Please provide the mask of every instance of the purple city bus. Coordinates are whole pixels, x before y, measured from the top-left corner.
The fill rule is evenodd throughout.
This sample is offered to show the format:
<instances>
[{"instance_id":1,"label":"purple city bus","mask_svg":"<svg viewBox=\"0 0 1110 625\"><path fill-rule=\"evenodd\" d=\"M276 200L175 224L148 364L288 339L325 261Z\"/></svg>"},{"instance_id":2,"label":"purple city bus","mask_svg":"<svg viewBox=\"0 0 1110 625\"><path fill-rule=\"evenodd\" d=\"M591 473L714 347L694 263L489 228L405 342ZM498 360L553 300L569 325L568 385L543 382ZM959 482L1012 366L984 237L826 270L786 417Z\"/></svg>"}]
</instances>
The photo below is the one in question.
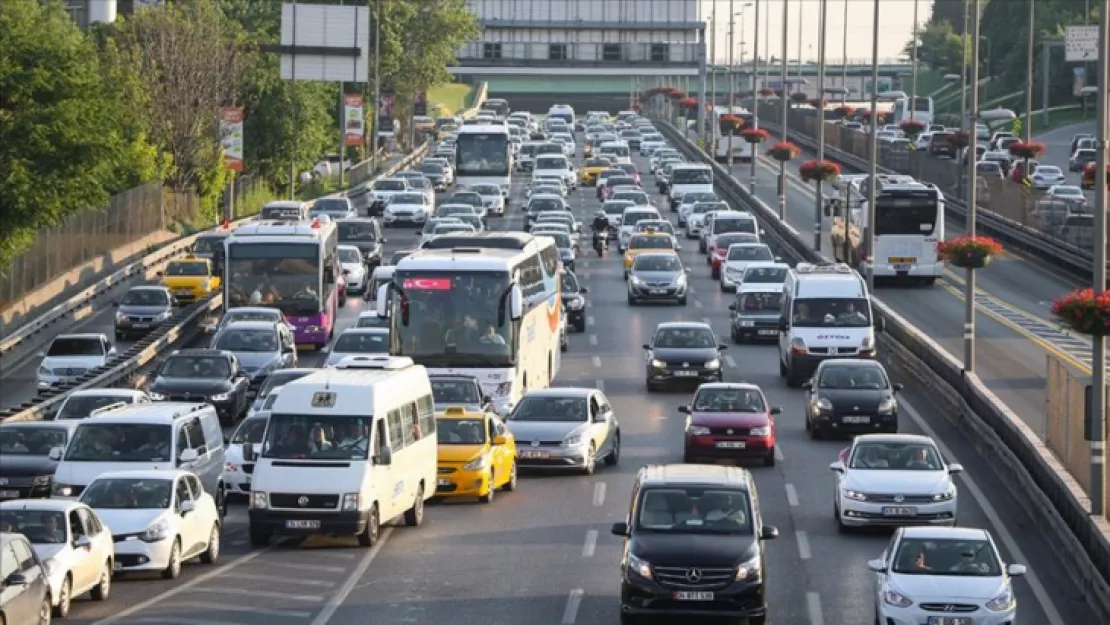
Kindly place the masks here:
<instances>
[{"instance_id":1,"label":"purple city bus","mask_svg":"<svg viewBox=\"0 0 1110 625\"><path fill-rule=\"evenodd\" d=\"M224 307L255 306L272 307L281 310L294 328L295 341L299 345L326 346L334 330L337 313L345 299L343 279L337 255L338 231L336 222L315 220L295 222L261 221L238 227L225 241Z\"/></svg>"}]
</instances>

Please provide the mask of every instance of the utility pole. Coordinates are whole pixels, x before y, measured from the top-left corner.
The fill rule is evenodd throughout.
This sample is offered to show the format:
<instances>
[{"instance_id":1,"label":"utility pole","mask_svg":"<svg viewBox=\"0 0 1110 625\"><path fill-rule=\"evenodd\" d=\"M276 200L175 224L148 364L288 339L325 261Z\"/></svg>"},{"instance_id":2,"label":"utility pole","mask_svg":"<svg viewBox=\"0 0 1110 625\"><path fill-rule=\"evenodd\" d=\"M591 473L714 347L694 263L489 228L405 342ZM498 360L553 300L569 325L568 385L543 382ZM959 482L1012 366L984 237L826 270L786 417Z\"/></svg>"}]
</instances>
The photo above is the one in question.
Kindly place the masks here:
<instances>
[{"instance_id":1,"label":"utility pole","mask_svg":"<svg viewBox=\"0 0 1110 625\"><path fill-rule=\"evenodd\" d=\"M787 72L789 9L789 0L783 0L782 52L781 83L781 95L779 102L781 109L782 141L788 141L788 131L790 98L787 89ZM786 216L786 188L785 167L781 165L778 183L779 189L779 218L785 222Z\"/></svg>"},{"instance_id":2,"label":"utility pole","mask_svg":"<svg viewBox=\"0 0 1110 625\"><path fill-rule=\"evenodd\" d=\"M867 239L867 258L865 263L871 263L867 275L868 291L874 293L875 280L874 269L876 262L874 257L875 241L877 190L877 171L878 149L877 143L878 113L877 109L878 99L878 79L880 15L880 0L874 0L872 62L870 110L870 129L868 193L868 223L866 235ZM845 236L848 237L848 217L851 213L849 206L845 213Z\"/></svg>"},{"instance_id":3,"label":"utility pole","mask_svg":"<svg viewBox=\"0 0 1110 625\"><path fill-rule=\"evenodd\" d=\"M1032 139L1033 88L1034 72L1034 51L1035 29L1035 0L1029 0L1029 27L1027 46L1027 86L1025 96L1025 140L1028 144ZM1099 87L1101 90L1102 86L1100 83Z\"/></svg>"},{"instance_id":4,"label":"utility pole","mask_svg":"<svg viewBox=\"0 0 1110 625\"><path fill-rule=\"evenodd\" d=\"M968 125L967 108L967 100L968 54L969 0L964 0L963 33L961 64L961 111L960 122L964 130L967 130L970 134L974 127ZM969 152L969 154L974 154L974 152ZM968 159L973 161L977 159ZM976 48L978 43L976 40Z\"/></svg>"},{"instance_id":5,"label":"utility pole","mask_svg":"<svg viewBox=\"0 0 1110 625\"><path fill-rule=\"evenodd\" d=\"M1099 50L1097 66L1098 110L1096 182L1095 195L1094 277L1093 291L1096 297L1105 292L1107 279L1106 267L1107 259L1107 219L1108 201L1106 169L1108 165L1107 151L1110 132L1108 121L1107 85L1110 74L1110 13L1104 5L1100 13L1100 27ZM1110 495L1106 489L1110 481L1105 462L1107 396L1105 346L1105 336L1095 335L1092 339L1092 386L1091 409L1086 416L1088 424L1087 430L1090 454L1090 495L1092 515L1105 515L1107 499Z\"/></svg>"},{"instance_id":6,"label":"utility pole","mask_svg":"<svg viewBox=\"0 0 1110 625\"><path fill-rule=\"evenodd\" d=\"M760 58L759 50L760 32L760 14L761 0L755 0L754 34L752 80L753 124L754 129L759 129L760 86L758 81ZM756 165L758 158L758 148L751 143L750 168L750 191L754 196L756 184ZM769 63L765 58L765 60L769 68ZM766 87L766 81L762 85Z\"/></svg>"},{"instance_id":7,"label":"utility pole","mask_svg":"<svg viewBox=\"0 0 1110 625\"><path fill-rule=\"evenodd\" d=\"M381 92L381 33L382 35L381 24L383 17L383 5L382 0L376 0L374 9L375 19L375 30L374 47L375 51L374 62L374 94L371 141L372 175L376 174L380 164L378 159L379 145L379 139Z\"/></svg>"},{"instance_id":8,"label":"utility pole","mask_svg":"<svg viewBox=\"0 0 1110 625\"><path fill-rule=\"evenodd\" d=\"M802 78L803 68L803 62L802 58L804 33L803 28L804 18L803 20L804 13L803 9L805 0L798 0L799 6L798 40L797 47L798 47L797 66L798 71L797 75L799 79Z\"/></svg>"},{"instance_id":9,"label":"utility pole","mask_svg":"<svg viewBox=\"0 0 1110 625\"><path fill-rule=\"evenodd\" d=\"M847 43L848 36L849 12L849 0L844 0L844 11L842 61L841 59L842 69L842 83L841 85L844 90L842 93L841 105L846 106L848 95L847 76L848 78L848 59L847 52L848 48Z\"/></svg>"},{"instance_id":10,"label":"utility pole","mask_svg":"<svg viewBox=\"0 0 1110 625\"><path fill-rule=\"evenodd\" d=\"M711 16L712 28L710 35L710 57L708 65L711 72L710 81L710 90L711 96L708 101L715 104L717 93L717 74L715 65L718 59L716 46L718 25L717 18L717 0L713 0ZM700 125L699 132L702 132ZM706 148L708 151L708 143Z\"/></svg>"},{"instance_id":11,"label":"utility pole","mask_svg":"<svg viewBox=\"0 0 1110 625\"><path fill-rule=\"evenodd\" d=\"M728 114L732 116L734 108L735 77L734 50L735 11L734 0L729 0L729 29L728 46L729 50L728 55L729 77ZM727 144L727 162L730 172L733 165L733 135L736 129L730 129Z\"/></svg>"},{"instance_id":12,"label":"utility pole","mask_svg":"<svg viewBox=\"0 0 1110 625\"><path fill-rule=\"evenodd\" d=\"M819 17L818 50L818 74L817 87L818 91L817 130L817 141L818 145L817 158L819 163L824 163L825 147L825 104L824 97L825 91L826 37L827 0L820 0ZM815 200L814 249L819 252L822 246L823 212L823 181L819 180L817 184Z\"/></svg>"},{"instance_id":13,"label":"utility pole","mask_svg":"<svg viewBox=\"0 0 1110 625\"><path fill-rule=\"evenodd\" d=\"M969 44L971 48L971 59L970 63L971 79L970 108L967 128L968 144L968 180L967 203L968 208L967 235L971 237L977 236L977 172L975 156L977 152L977 133L974 121L979 104L979 34L980 0L972 0L971 25ZM975 372L975 316L976 270L969 268L966 272L965 292L964 359L964 371L968 373Z\"/></svg>"},{"instance_id":14,"label":"utility pole","mask_svg":"<svg viewBox=\"0 0 1110 625\"><path fill-rule=\"evenodd\" d=\"M913 35L912 58L912 72L910 102L910 121L915 119L917 89L918 67L918 50L919 46L918 39L918 16L919 0L914 0L913 19Z\"/></svg>"}]
</instances>

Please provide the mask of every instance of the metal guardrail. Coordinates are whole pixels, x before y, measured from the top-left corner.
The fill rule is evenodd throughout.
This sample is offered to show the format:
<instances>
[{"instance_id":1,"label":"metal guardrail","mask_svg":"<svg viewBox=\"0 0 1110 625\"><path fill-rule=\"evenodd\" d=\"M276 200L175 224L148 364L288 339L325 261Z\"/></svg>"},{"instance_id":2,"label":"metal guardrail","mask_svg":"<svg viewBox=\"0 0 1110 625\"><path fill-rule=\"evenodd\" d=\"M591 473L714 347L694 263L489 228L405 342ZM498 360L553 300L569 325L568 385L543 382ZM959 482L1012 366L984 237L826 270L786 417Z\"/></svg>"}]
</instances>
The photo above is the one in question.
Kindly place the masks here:
<instances>
[{"instance_id":1,"label":"metal guardrail","mask_svg":"<svg viewBox=\"0 0 1110 625\"><path fill-rule=\"evenodd\" d=\"M122 354L114 358L103 366L88 372L73 383L53 388L25 403L0 411L0 421L40 419L53 411L70 391L81 389L116 385L157 358L163 351L191 337L196 330L196 321L221 307L222 297L217 295L177 311L174 316ZM67 320L71 322L80 319L90 311L94 301L111 290L105 287L91 295L83 293L58 306L56 319L40 326L37 332L23 334L21 341L25 341L50 325ZM148 268L164 263L187 249L195 239L195 235L174 243L174 252L167 248L132 264L142 266L114 282L118 287L138 275L144 275ZM382 177L388 177L418 161L427 151L429 144L425 144L382 173ZM89 289L99 289L102 284ZM250 220L240 220L237 224Z\"/></svg>"},{"instance_id":2,"label":"metal guardrail","mask_svg":"<svg viewBox=\"0 0 1110 625\"><path fill-rule=\"evenodd\" d=\"M873 307L884 320L885 330L879 340L889 354L899 360L899 364L918 373L920 381L937 394L947 398L952 409L950 419L976 442L977 451L992 459L991 465L1002 474L1013 500L1023 506L1054 551L1063 555L1062 562L1072 580L1106 623L1110 621L1110 526L1105 517L1094 517L1089 512L1089 503L1085 494L1037 436L984 385L975 374L964 372L959 362L880 300L872 296ZM747 207L761 223L769 243L785 256L797 261L825 263L831 260L807 246L799 232L778 218L777 213L749 191L723 167L667 122L659 122L662 132L687 158L708 164L714 169L718 189L734 205Z\"/></svg>"}]
</instances>

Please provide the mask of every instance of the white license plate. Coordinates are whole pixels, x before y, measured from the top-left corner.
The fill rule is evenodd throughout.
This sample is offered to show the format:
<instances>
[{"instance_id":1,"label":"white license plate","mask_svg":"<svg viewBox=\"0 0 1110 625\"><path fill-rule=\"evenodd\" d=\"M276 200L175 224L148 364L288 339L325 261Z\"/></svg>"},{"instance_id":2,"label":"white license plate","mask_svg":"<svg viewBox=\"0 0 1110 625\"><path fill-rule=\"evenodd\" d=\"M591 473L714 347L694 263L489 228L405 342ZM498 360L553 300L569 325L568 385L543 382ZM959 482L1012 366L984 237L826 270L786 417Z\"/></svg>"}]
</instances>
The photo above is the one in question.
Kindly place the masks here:
<instances>
[{"instance_id":1,"label":"white license plate","mask_svg":"<svg viewBox=\"0 0 1110 625\"><path fill-rule=\"evenodd\" d=\"M881 510L884 516L908 517L917 515L917 509L914 507L885 507Z\"/></svg>"},{"instance_id":2,"label":"white license plate","mask_svg":"<svg viewBox=\"0 0 1110 625\"><path fill-rule=\"evenodd\" d=\"M319 529L321 525L320 520L287 520L284 526L288 529Z\"/></svg>"},{"instance_id":3,"label":"white license plate","mask_svg":"<svg viewBox=\"0 0 1110 625\"><path fill-rule=\"evenodd\" d=\"M440 478L438 479L437 480L437 486L448 486L452 485L452 481L450 479Z\"/></svg>"},{"instance_id":4,"label":"white license plate","mask_svg":"<svg viewBox=\"0 0 1110 625\"><path fill-rule=\"evenodd\" d=\"M19 491L13 490L0 490L0 499L4 499L19 498Z\"/></svg>"},{"instance_id":5,"label":"white license plate","mask_svg":"<svg viewBox=\"0 0 1110 625\"><path fill-rule=\"evenodd\" d=\"M716 443L716 447L722 449L746 449L746 442L742 441L723 441Z\"/></svg>"},{"instance_id":6,"label":"white license plate","mask_svg":"<svg viewBox=\"0 0 1110 625\"><path fill-rule=\"evenodd\" d=\"M521 452L521 457L527 459L542 459L550 457L550 452L544 451L532 451L530 450Z\"/></svg>"},{"instance_id":7,"label":"white license plate","mask_svg":"<svg viewBox=\"0 0 1110 625\"><path fill-rule=\"evenodd\" d=\"M697 371L677 371L673 373L677 377L697 377L698 373Z\"/></svg>"},{"instance_id":8,"label":"white license plate","mask_svg":"<svg viewBox=\"0 0 1110 625\"><path fill-rule=\"evenodd\" d=\"M763 336L773 336L778 334L777 330L771 329L762 329L758 331L758 335Z\"/></svg>"},{"instance_id":9,"label":"white license plate","mask_svg":"<svg viewBox=\"0 0 1110 625\"><path fill-rule=\"evenodd\" d=\"M663 289L650 289L648 294L657 295L661 295L665 294L666 291Z\"/></svg>"},{"instance_id":10,"label":"white license plate","mask_svg":"<svg viewBox=\"0 0 1110 625\"><path fill-rule=\"evenodd\" d=\"M673 599L681 601L714 601L714 592L679 591L673 593Z\"/></svg>"},{"instance_id":11,"label":"white license plate","mask_svg":"<svg viewBox=\"0 0 1110 625\"><path fill-rule=\"evenodd\" d=\"M134 323L133 325L132 323L132 328L137 329L146 329L150 327L150 324L146 323Z\"/></svg>"},{"instance_id":12,"label":"white license plate","mask_svg":"<svg viewBox=\"0 0 1110 625\"><path fill-rule=\"evenodd\" d=\"M895 264L893 267L896 272L909 272L913 265L903 264Z\"/></svg>"},{"instance_id":13,"label":"white license plate","mask_svg":"<svg viewBox=\"0 0 1110 625\"><path fill-rule=\"evenodd\" d=\"M845 416L842 421L846 424L865 424L870 423L870 416Z\"/></svg>"},{"instance_id":14,"label":"white license plate","mask_svg":"<svg viewBox=\"0 0 1110 625\"><path fill-rule=\"evenodd\" d=\"M972 625L973 621L970 617L935 616L928 617L927 625Z\"/></svg>"}]
</instances>

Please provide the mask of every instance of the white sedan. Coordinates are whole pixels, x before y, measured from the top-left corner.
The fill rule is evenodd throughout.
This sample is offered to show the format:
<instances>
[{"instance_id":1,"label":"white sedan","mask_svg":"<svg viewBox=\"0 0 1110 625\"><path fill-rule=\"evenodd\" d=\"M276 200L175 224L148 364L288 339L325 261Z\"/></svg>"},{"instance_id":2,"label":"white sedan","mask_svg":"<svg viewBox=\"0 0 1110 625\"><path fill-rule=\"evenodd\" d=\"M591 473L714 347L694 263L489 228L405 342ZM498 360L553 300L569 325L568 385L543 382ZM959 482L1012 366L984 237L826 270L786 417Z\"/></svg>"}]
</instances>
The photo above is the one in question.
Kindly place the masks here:
<instances>
[{"instance_id":1,"label":"white sedan","mask_svg":"<svg viewBox=\"0 0 1110 625\"><path fill-rule=\"evenodd\" d=\"M720 272L720 291L725 292L736 292L737 288L742 282L745 271L750 264L758 262L774 262L778 260L774 255L769 246L762 243L734 243L729 246L721 262L722 268Z\"/></svg>"},{"instance_id":2,"label":"white sedan","mask_svg":"<svg viewBox=\"0 0 1110 625\"><path fill-rule=\"evenodd\" d=\"M278 395L279 387L271 390L260 409L242 421L230 439L225 449L225 469L223 475L223 482L225 486L225 494L243 497L250 497L252 472L254 461L248 462L244 460L243 448L248 442L257 446L261 445L264 432L269 420L270 410Z\"/></svg>"},{"instance_id":3,"label":"white sedan","mask_svg":"<svg viewBox=\"0 0 1110 625\"><path fill-rule=\"evenodd\" d=\"M333 367L349 356L376 354L389 354L389 328L364 328L350 328L339 335L332 347L322 349L328 355L325 366Z\"/></svg>"},{"instance_id":4,"label":"white sedan","mask_svg":"<svg viewBox=\"0 0 1110 625\"><path fill-rule=\"evenodd\" d=\"M1047 189L1056 185L1062 185L1066 183L1066 176L1059 167L1047 165L1043 165L1036 168L1031 178L1033 186L1039 190Z\"/></svg>"},{"instance_id":5,"label":"white sedan","mask_svg":"<svg viewBox=\"0 0 1110 625\"><path fill-rule=\"evenodd\" d=\"M358 247L347 245L338 245L337 251L346 287L348 292L361 293L365 290L369 276L369 272L361 252Z\"/></svg>"},{"instance_id":6,"label":"white sedan","mask_svg":"<svg viewBox=\"0 0 1110 625\"><path fill-rule=\"evenodd\" d=\"M958 490L951 477L964 471L959 464L946 465L933 440L925 436L905 434L870 434L855 437L851 447L843 453L843 458L829 465L835 475L834 510L836 520L841 533L862 526L955 525L957 521Z\"/></svg>"},{"instance_id":7,"label":"white sedan","mask_svg":"<svg viewBox=\"0 0 1110 625\"><path fill-rule=\"evenodd\" d=\"M1017 604L1010 579L1026 574L1025 565L1003 563L990 533L985 530L973 528L914 527L896 530L884 554L866 564L876 574L875 609L877 622L905 624L932 623L942 614L945 623L973 623L977 625L1007 625L1017 622Z\"/></svg>"}]
</instances>

